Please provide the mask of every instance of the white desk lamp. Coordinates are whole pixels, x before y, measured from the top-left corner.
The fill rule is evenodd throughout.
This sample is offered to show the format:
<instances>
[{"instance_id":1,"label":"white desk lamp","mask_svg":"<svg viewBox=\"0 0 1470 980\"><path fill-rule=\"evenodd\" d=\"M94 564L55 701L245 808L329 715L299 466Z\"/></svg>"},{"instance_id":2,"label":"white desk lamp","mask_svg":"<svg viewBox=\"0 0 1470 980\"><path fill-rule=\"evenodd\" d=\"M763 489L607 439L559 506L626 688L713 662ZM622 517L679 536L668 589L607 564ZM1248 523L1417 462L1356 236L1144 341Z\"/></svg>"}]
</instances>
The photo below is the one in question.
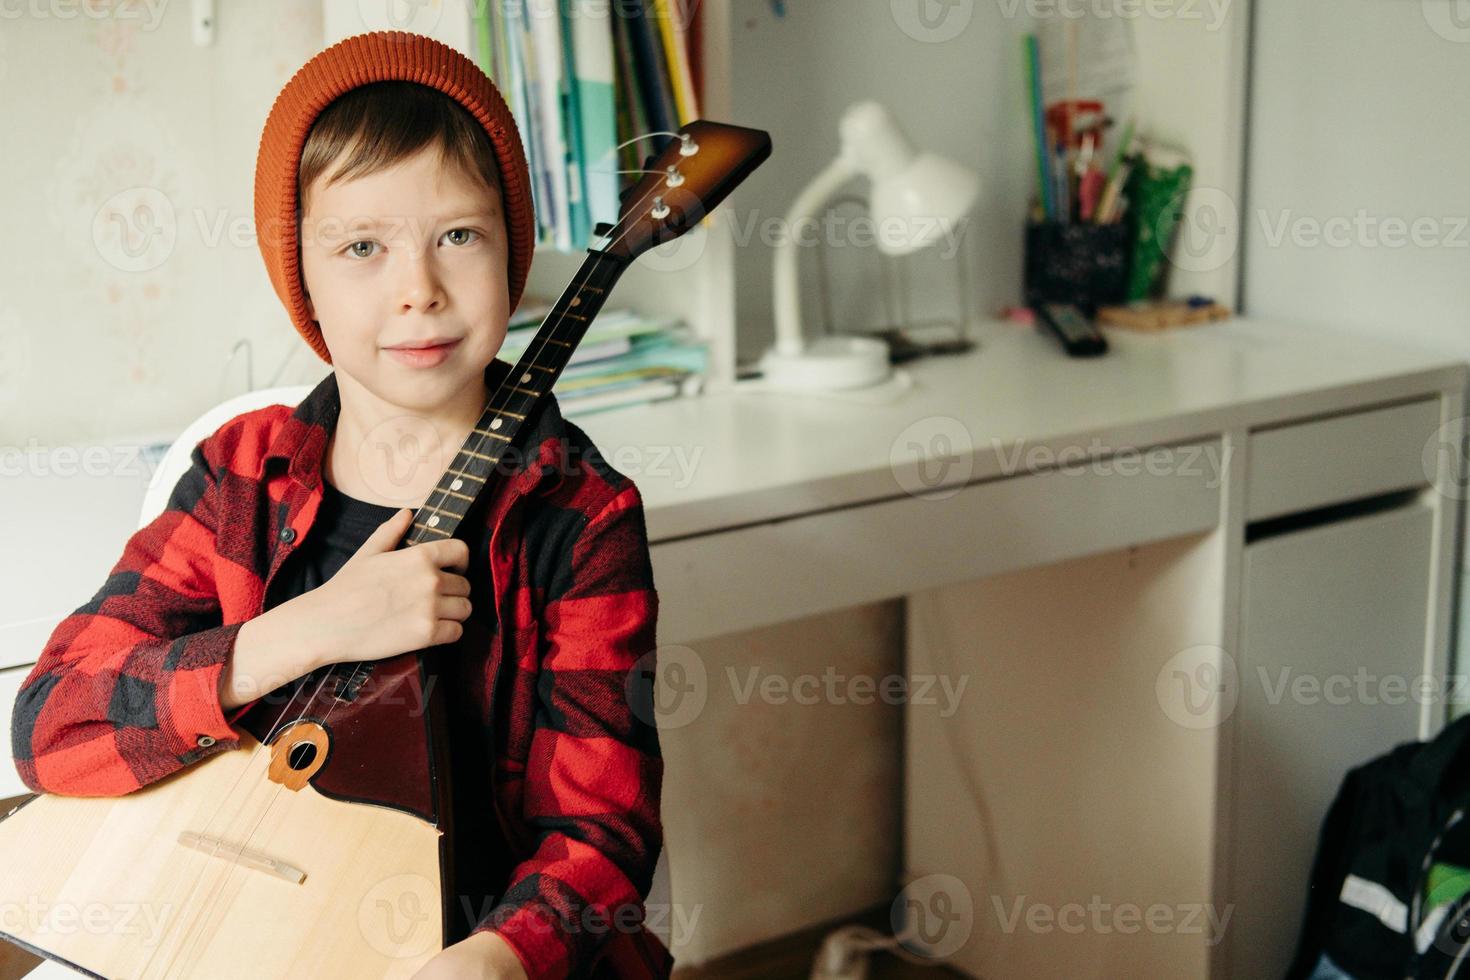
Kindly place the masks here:
<instances>
[{"instance_id":1,"label":"white desk lamp","mask_svg":"<svg viewBox=\"0 0 1470 980\"><path fill-rule=\"evenodd\" d=\"M884 106L869 100L849 106L840 123L841 150L837 158L799 194L786 219L789 235L775 247L774 284L776 343L759 362L766 383L785 389L825 390L864 387L884 381L891 373L888 344L875 338L846 335L825 337L807 344L801 327L798 285L798 251L795 230L816 215L844 182L859 175L871 180L870 205L879 250L886 255L902 256L934 244L973 206L980 188L980 176L951 160L928 153L917 153Z\"/></svg>"}]
</instances>

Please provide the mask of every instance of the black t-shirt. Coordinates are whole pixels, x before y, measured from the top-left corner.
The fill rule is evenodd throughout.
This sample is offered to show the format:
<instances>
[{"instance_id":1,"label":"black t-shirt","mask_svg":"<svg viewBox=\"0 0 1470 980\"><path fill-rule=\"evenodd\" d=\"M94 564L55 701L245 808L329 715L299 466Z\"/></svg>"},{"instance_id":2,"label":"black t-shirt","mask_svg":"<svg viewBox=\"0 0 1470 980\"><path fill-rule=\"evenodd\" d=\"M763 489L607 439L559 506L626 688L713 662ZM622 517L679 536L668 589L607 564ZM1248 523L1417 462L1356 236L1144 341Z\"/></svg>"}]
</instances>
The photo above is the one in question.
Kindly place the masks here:
<instances>
[{"instance_id":1,"label":"black t-shirt","mask_svg":"<svg viewBox=\"0 0 1470 980\"><path fill-rule=\"evenodd\" d=\"M277 575L285 581L272 583L272 600L266 608L318 587L335 575L379 526L393 516L400 508L372 503L347 495L323 478L323 499L310 531L296 552L284 564Z\"/></svg>"},{"instance_id":2,"label":"black t-shirt","mask_svg":"<svg viewBox=\"0 0 1470 980\"><path fill-rule=\"evenodd\" d=\"M444 678L449 731L453 821L456 831L453 855L457 868L455 879L471 890L455 903L457 915L450 935L456 940L464 937L495 900L509 870L503 839L493 817L492 786L486 775L493 771L490 747L472 706L460 696L471 687L455 676ZM264 604L265 610L322 585L335 575L377 528L401 508L362 501L339 490L323 477L323 501L308 533L279 569ZM494 606L488 584L472 582L471 602L484 611ZM469 520L471 550L488 546L488 531L479 528L480 522ZM475 665L459 662L459 657L450 655L446 668L473 671Z\"/></svg>"}]
</instances>

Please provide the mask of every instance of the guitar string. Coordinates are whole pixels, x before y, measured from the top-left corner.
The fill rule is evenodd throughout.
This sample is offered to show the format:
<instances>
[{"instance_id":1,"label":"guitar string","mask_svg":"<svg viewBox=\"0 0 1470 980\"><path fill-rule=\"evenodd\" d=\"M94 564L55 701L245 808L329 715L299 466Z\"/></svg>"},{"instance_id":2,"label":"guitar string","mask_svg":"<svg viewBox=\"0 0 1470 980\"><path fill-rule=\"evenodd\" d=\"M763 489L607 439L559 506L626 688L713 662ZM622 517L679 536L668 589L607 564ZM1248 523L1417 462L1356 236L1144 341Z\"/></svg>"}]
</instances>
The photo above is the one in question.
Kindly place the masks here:
<instances>
[{"instance_id":1,"label":"guitar string","mask_svg":"<svg viewBox=\"0 0 1470 980\"><path fill-rule=\"evenodd\" d=\"M219 895L227 889L228 881L232 875L235 867L239 865L243 852L248 844L252 841L260 826L265 820L284 787L278 784L275 789L271 799L266 805L247 836L241 843L239 851L234 859L230 861L225 870L219 885L213 891L206 903L206 909L194 920L196 925L206 922ZM632 230L631 225L594 255L593 261L581 284L577 285L576 293L573 298L578 299L585 286L591 281L594 271L598 270L599 263L603 261L606 250L627 236ZM304 719L312 701L320 696L321 691L335 671L335 665L331 665L324 675L312 697L303 708L302 713L292 724L293 726ZM529 360L527 365L533 365L547 347L550 339L549 335L561 324L557 322L544 332L546 336L538 338L538 347ZM186 940L184 944L175 949L175 953L165 965L164 974L166 976L173 963L186 948L191 948L194 940L203 933L203 929L195 929L195 936L193 940ZM657 184L645 193L636 206L641 208L651 195L655 194L660 190L662 185ZM476 452L487 447L489 438L488 434L478 433L479 437L475 442ZM508 374L489 401L493 401L506 387L511 385L513 377ZM358 671L366 664L355 665L347 683L349 688L355 682ZM327 713L323 717L322 724L325 725L331 714L335 710L336 704L329 705ZM441 502L447 498L447 488L436 487L440 492ZM282 718L286 715L295 699L295 694L282 713ZM154 953L150 955L149 961L145 965L145 973L147 967L151 965L152 959L158 950L156 946ZM652 207L639 216L640 220L652 212ZM568 313L562 312L557 315L559 320L564 319ZM255 749L256 753L263 747L263 743ZM698 152L697 143L694 150L690 155ZM619 221L621 222L629 220L626 216ZM611 232L603 237L610 237ZM367 662L368 665L376 662ZM502 405L502 411L506 408Z\"/></svg>"}]
</instances>

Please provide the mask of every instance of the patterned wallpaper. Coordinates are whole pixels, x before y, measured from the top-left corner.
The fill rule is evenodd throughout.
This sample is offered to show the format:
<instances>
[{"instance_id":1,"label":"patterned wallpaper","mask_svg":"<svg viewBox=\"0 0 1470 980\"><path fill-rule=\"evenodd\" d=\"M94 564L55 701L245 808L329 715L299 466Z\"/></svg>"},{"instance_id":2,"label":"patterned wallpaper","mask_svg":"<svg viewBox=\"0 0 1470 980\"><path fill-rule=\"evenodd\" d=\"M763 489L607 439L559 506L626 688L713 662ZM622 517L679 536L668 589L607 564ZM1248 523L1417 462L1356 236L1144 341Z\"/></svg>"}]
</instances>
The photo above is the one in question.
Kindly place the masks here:
<instances>
[{"instance_id":1,"label":"patterned wallpaper","mask_svg":"<svg viewBox=\"0 0 1470 980\"><path fill-rule=\"evenodd\" d=\"M302 0L221 1L214 46L196 46L191 37L189 3L35 0L0 10L0 123L9 144L0 161L7 229L0 244L0 445L46 445L174 433L218 400L247 388L245 353L226 363L239 340L250 339L256 387L281 372L281 383L311 383L327 369L296 336L268 280L253 238L252 187L256 147L271 102L290 74L322 46L321 4Z\"/></svg>"}]
</instances>

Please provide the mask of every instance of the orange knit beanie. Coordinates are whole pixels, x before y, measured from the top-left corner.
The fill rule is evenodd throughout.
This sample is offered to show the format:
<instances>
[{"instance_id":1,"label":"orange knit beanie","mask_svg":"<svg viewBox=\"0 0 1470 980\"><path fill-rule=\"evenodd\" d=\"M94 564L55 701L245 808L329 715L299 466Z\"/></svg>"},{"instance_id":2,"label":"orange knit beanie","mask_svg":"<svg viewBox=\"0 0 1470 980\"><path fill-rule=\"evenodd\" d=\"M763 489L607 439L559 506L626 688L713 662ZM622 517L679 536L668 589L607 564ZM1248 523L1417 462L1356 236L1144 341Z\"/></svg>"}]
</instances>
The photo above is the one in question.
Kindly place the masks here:
<instances>
[{"instance_id":1,"label":"orange knit beanie","mask_svg":"<svg viewBox=\"0 0 1470 980\"><path fill-rule=\"evenodd\" d=\"M426 36L400 31L381 31L351 36L321 51L296 72L277 97L266 120L259 147L255 177L254 210L258 243L273 285L297 329L323 361L332 362L316 321L309 316L300 266L297 183L301 153L314 121L331 101L354 88L380 81L410 81L429 86L457 100L484 128L492 141L499 166L509 250L508 286L511 311L519 304L533 255L536 229L529 172L522 143L512 114L492 81L469 59L451 47Z\"/></svg>"}]
</instances>

